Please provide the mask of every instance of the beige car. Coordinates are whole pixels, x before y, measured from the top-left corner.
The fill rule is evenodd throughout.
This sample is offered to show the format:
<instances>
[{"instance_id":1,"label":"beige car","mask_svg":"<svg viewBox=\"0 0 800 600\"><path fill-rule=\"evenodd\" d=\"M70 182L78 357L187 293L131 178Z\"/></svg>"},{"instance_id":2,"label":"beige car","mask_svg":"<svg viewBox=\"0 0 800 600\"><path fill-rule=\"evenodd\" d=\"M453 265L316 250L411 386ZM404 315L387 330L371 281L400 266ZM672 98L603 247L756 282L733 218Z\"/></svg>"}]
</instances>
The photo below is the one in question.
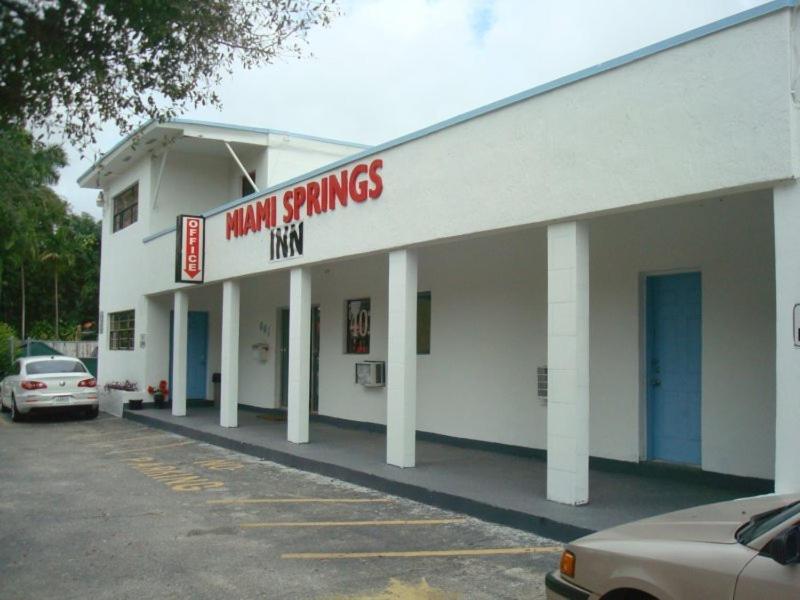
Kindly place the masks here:
<instances>
[{"instance_id":1,"label":"beige car","mask_svg":"<svg viewBox=\"0 0 800 600\"><path fill-rule=\"evenodd\" d=\"M800 600L800 494L762 496L702 506L630 523L589 535L567 545L561 559L560 569L546 575L547 599L588 600L656 599L663 600L707 600L722 599L745 600Z\"/></svg>"}]
</instances>

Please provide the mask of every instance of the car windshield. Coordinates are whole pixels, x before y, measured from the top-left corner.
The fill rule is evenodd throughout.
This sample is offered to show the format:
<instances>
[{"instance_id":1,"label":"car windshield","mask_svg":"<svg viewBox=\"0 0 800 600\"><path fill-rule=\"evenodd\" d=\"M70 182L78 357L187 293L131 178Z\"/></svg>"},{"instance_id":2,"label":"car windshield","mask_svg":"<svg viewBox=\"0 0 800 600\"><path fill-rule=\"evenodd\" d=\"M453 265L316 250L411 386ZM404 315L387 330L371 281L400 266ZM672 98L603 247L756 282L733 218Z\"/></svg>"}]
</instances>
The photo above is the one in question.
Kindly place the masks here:
<instances>
[{"instance_id":1,"label":"car windshield","mask_svg":"<svg viewBox=\"0 0 800 600\"><path fill-rule=\"evenodd\" d=\"M737 541L743 544L747 544L756 538L776 527L785 521L800 514L800 500L787 506L753 516L748 523L739 530L736 537Z\"/></svg>"},{"instance_id":2,"label":"car windshield","mask_svg":"<svg viewBox=\"0 0 800 600\"><path fill-rule=\"evenodd\" d=\"M26 367L26 371L28 375L43 374L66 373L85 373L86 370L82 363L72 360L52 359L27 363Z\"/></svg>"}]
</instances>

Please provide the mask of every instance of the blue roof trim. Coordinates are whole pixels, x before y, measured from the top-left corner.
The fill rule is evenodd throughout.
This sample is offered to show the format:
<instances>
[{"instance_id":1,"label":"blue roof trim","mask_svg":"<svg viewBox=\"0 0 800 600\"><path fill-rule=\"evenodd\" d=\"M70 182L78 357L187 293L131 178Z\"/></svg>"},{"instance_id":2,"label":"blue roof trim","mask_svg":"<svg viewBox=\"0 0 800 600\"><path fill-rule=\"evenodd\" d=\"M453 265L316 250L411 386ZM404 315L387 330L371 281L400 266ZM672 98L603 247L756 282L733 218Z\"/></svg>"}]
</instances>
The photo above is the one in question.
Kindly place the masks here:
<instances>
[{"instance_id":1,"label":"blue roof trim","mask_svg":"<svg viewBox=\"0 0 800 600\"><path fill-rule=\"evenodd\" d=\"M268 195L283 188L312 178L364 158L421 138L442 130L551 91L654 55L664 51L779 11L788 8L795 8L800 4L800 0L772 0L772 1L644 47L632 52L573 73L437 123L427 127L369 148L356 154L349 156L244 197L235 199L203 213L203 217L211 217L262 196ZM174 227L143 238L145 243L174 231Z\"/></svg>"},{"instance_id":2,"label":"blue roof trim","mask_svg":"<svg viewBox=\"0 0 800 600\"><path fill-rule=\"evenodd\" d=\"M176 226L172 226L159 231L144 237L143 239L143 243L146 243L163 236L176 231Z\"/></svg>"}]
</instances>

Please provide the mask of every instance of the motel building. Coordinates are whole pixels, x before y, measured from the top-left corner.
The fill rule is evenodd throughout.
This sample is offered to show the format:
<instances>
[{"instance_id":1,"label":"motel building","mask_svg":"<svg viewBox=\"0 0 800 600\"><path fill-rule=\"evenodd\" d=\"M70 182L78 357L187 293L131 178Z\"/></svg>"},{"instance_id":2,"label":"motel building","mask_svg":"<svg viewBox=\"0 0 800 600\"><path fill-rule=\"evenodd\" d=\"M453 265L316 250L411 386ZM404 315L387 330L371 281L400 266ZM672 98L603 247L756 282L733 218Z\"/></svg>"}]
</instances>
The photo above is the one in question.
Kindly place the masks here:
<instances>
[{"instance_id":1,"label":"motel building","mask_svg":"<svg viewBox=\"0 0 800 600\"><path fill-rule=\"evenodd\" d=\"M286 410L286 439L294 444L314 444L310 416L386 426L386 464L414 468L417 432L546 452L546 497L572 506L590 502L589 456L627 463L670 463L717 475L773 480L777 492L800 491L800 28L794 0L778 0L373 147L280 131L184 120L148 124L110 150L79 179L81 186L101 190L103 217L99 353L99 384L128 379L143 388L168 379L174 416L190 415L202 401L219 407L219 428L235 428L244 409Z\"/></svg>"}]
</instances>

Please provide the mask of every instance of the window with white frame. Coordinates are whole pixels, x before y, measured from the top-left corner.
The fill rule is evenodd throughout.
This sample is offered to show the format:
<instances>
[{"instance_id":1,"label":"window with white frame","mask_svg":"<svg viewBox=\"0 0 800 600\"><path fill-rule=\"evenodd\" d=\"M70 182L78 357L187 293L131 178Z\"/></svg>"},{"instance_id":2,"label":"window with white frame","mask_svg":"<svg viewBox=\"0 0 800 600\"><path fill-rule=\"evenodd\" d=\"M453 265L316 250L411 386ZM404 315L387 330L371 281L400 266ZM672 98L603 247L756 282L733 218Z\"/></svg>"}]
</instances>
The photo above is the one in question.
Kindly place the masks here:
<instances>
[{"instance_id":1,"label":"window with white frame","mask_svg":"<svg viewBox=\"0 0 800 600\"><path fill-rule=\"evenodd\" d=\"M109 346L110 350L134 350L135 334L135 310L124 311L109 313Z\"/></svg>"}]
</instances>

